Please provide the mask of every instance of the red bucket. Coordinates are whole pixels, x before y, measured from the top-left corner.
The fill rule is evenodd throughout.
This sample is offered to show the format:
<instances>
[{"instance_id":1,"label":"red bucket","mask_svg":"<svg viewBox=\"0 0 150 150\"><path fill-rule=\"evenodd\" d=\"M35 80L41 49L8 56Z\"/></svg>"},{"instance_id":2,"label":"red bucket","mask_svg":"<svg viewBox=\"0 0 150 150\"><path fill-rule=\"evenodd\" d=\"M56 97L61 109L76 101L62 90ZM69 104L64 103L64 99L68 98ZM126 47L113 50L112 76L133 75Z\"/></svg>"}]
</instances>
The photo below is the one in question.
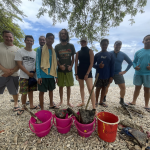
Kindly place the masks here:
<instances>
[{"instance_id":1,"label":"red bucket","mask_svg":"<svg viewBox=\"0 0 150 150\"><path fill-rule=\"evenodd\" d=\"M100 112L97 114L98 124L98 136L103 140L107 142L114 142L116 139L117 129L119 121L119 120L118 116L115 116L114 114L107 112Z\"/></svg>"}]
</instances>

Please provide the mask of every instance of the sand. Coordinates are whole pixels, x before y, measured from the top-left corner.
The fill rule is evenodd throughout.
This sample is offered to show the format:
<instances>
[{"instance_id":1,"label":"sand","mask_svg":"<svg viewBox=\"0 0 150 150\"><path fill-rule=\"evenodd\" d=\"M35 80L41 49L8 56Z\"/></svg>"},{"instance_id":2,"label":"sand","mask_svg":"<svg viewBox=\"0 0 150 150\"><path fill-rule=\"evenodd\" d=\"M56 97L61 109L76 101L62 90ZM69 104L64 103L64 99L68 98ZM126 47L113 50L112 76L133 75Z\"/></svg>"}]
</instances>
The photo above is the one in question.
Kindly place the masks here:
<instances>
[{"instance_id":1,"label":"sand","mask_svg":"<svg viewBox=\"0 0 150 150\"><path fill-rule=\"evenodd\" d=\"M44 149L42 150L51 149L81 149L119 149L123 150L124 149L128 149L126 141L119 138L118 134L115 142L110 144L101 140L98 136L97 129L93 132L91 136L87 138L83 138L79 136L77 130L73 123L70 132L64 135L58 133L56 127L53 125L49 134L41 139L36 136L35 134L30 131L28 123L30 118L29 114L26 112L19 116L18 117L16 112L13 112L13 102L9 102L12 97L8 92L6 88L3 95L0 95L0 150L10 149L13 150L17 149L18 150L24 149L29 150L31 149L36 150ZM127 114L123 114L119 111L116 110L116 107L120 107L119 102L119 92L120 92L118 87L110 87L108 92L107 99L108 109L101 106L96 107L98 112L103 110L118 115L120 119L129 119L129 116ZM140 118L134 115L132 121L143 127L144 131L150 131L150 113L146 112L143 107L144 107L144 93L142 88L136 104L141 110L145 112L144 118ZM75 106L81 102L80 92L78 86L74 86L71 90L71 97L70 102ZM134 87L127 87L126 90L125 102L131 102L133 97ZM58 86L54 91L54 101L57 105L60 101L59 97ZM44 105L46 110L49 110L49 100L48 93L45 93L44 100ZM34 104L38 106L39 100L38 95L38 91L34 93ZM66 88L64 88L64 103L61 108L67 108L66 93ZM85 104L89 95L87 88L85 88ZM134 148L138 149L140 147L137 145L131 144ZM74 106L74 109L77 113L78 108ZM92 109L91 102L88 109ZM21 106L21 102L19 102L19 106ZM36 112L36 109L31 112ZM19 95L19 99L22 97ZM119 134L119 129L118 132Z\"/></svg>"}]
</instances>

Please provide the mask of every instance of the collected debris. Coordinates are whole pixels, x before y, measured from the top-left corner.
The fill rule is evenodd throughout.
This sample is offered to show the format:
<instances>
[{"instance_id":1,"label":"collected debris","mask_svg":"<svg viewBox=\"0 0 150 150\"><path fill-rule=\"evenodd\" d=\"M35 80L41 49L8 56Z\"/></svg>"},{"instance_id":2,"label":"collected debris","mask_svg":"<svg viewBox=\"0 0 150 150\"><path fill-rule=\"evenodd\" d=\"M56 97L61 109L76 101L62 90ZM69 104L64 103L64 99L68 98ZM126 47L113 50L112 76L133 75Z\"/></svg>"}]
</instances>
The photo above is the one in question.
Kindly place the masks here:
<instances>
[{"instance_id":1,"label":"collected debris","mask_svg":"<svg viewBox=\"0 0 150 150\"><path fill-rule=\"evenodd\" d=\"M128 127L133 128L138 130L143 131L142 127L138 125L135 123L134 123L127 119L123 119L125 120L122 120L118 123L120 124L124 126L124 127Z\"/></svg>"},{"instance_id":2,"label":"collected debris","mask_svg":"<svg viewBox=\"0 0 150 150\"><path fill-rule=\"evenodd\" d=\"M63 109L56 109L55 112L56 117L63 119L65 119L66 115L68 112L67 110Z\"/></svg>"}]
</instances>

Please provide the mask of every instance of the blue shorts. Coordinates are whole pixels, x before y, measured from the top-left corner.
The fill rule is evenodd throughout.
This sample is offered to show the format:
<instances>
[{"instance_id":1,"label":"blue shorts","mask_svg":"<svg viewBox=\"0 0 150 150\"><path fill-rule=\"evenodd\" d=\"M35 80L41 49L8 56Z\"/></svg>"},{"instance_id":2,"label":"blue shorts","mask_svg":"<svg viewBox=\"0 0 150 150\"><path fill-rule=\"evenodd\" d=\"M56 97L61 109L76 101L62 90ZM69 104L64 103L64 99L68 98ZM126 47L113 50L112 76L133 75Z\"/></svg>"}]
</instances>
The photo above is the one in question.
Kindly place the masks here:
<instances>
[{"instance_id":1,"label":"blue shorts","mask_svg":"<svg viewBox=\"0 0 150 150\"><path fill-rule=\"evenodd\" d=\"M133 80L133 84L137 86L141 86L143 84L144 87L150 88L150 75L136 75L135 73Z\"/></svg>"}]
</instances>

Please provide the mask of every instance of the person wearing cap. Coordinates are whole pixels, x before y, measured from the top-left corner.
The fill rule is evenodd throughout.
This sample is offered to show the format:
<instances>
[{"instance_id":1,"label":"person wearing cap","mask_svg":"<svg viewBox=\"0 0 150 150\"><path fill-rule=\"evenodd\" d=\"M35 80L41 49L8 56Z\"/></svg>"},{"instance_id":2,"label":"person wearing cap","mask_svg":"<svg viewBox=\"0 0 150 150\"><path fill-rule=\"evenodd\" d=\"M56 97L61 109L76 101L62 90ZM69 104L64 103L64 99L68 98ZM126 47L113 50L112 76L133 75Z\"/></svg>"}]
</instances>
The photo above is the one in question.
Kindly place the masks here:
<instances>
[{"instance_id":1,"label":"person wearing cap","mask_svg":"<svg viewBox=\"0 0 150 150\"><path fill-rule=\"evenodd\" d=\"M15 55L15 59L14 59L17 63L20 69L20 79L19 83L20 87L20 91L19 91L21 95L22 105L26 104L27 95L28 95L30 104L30 109L40 109L40 107L38 106L34 106L33 103L33 91L37 91L37 83L30 87L29 84L29 78L36 78L35 67L36 57L36 53L33 49L32 51L32 45L34 44L34 40L32 36L33 35L26 35L25 38L24 43L25 41L25 47L17 51ZM17 113L17 115L19 115L23 114L24 110L24 107L22 107Z\"/></svg>"},{"instance_id":2,"label":"person wearing cap","mask_svg":"<svg viewBox=\"0 0 150 150\"><path fill-rule=\"evenodd\" d=\"M126 105L128 104L124 103L125 89L126 89L125 85L125 81L123 75L131 68L132 64L132 62L130 58L124 53L120 51L122 44L122 42L120 41L116 41L114 44L114 51L109 52L112 53L114 57L115 61L115 67L114 74L113 78L116 85L117 84L119 86L120 90L120 104L123 105L128 106ZM122 68L122 64L124 60L128 63L128 64L127 68L123 71L121 70ZM106 89L106 94L107 94L109 86ZM106 96L105 94L104 101L106 101Z\"/></svg>"},{"instance_id":3,"label":"person wearing cap","mask_svg":"<svg viewBox=\"0 0 150 150\"><path fill-rule=\"evenodd\" d=\"M80 41L81 46L81 50L77 52L75 62L75 72L76 80L78 80L80 88L80 92L82 101L83 102L79 104L76 106L80 107L85 105L84 100L84 79L85 81L86 82L89 93L91 92L93 84L92 76L92 72L91 70L93 66L94 58L94 54L92 50L87 47L87 39L86 37L82 37ZM91 99L93 107L94 110L95 108L95 99L94 90L92 93ZM79 60L79 65L78 63Z\"/></svg>"},{"instance_id":4,"label":"person wearing cap","mask_svg":"<svg viewBox=\"0 0 150 150\"><path fill-rule=\"evenodd\" d=\"M107 48L109 44L109 40L107 39L102 39L100 43L101 49L101 51L97 53L94 57L94 63L93 68L97 69L96 70L96 76L98 72L99 74L99 76L97 82L95 86L96 86L96 106L98 106L98 100L100 91L101 89L101 96L99 104L100 105L104 107L108 107L109 106L105 103L103 101L105 94L106 86L107 88L108 84L112 83L113 79L114 71L114 58L112 54L113 53L108 52L107 49Z\"/></svg>"},{"instance_id":5,"label":"person wearing cap","mask_svg":"<svg viewBox=\"0 0 150 150\"><path fill-rule=\"evenodd\" d=\"M56 45L55 48L55 49L57 55L58 71L58 81L57 85L59 86L60 102L58 105L59 106L61 106L63 103L63 87L66 86L67 88L67 105L71 107L73 107L74 106L70 103L71 87L72 86L74 85L74 81L73 76L72 69L74 62L74 56L76 52L73 44L69 43L69 34L67 30L66 29L62 29L59 33L59 38L61 43Z\"/></svg>"}]
</instances>

